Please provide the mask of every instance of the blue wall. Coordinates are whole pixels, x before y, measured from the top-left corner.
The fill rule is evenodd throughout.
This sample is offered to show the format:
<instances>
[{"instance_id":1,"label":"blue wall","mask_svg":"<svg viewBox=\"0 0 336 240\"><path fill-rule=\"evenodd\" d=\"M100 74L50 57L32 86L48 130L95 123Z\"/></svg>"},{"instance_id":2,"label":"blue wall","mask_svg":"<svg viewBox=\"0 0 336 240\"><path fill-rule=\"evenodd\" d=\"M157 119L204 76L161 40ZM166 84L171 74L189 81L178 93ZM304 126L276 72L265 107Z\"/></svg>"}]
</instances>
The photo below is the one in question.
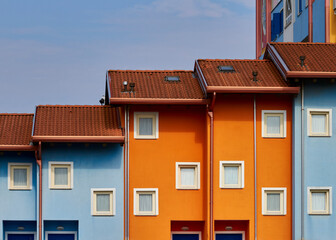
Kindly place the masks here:
<instances>
[{"instance_id":1,"label":"blue wall","mask_svg":"<svg viewBox=\"0 0 336 240\"><path fill-rule=\"evenodd\" d=\"M296 0L296 6L295 13L296 19L294 23L294 42L300 42L304 40L308 35L308 7L306 7L305 2L305 0ZM298 12L298 1L302 1L302 11L299 15Z\"/></svg>"},{"instance_id":2,"label":"blue wall","mask_svg":"<svg viewBox=\"0 0 336 240\"><path fill-rule=\"evenodd\" d=\"M124 222L123 213L124 209L123 172L123 147L118 144L43 144L42 148L43 174L43 220L46 228L52 228L52 225L63 224L61 220L74 221L78 221L78 237L80 240L105 239L123 239ZM91 188L116 188L116 212L114 216L91 216ZM48 161L69 161L73 162L73 188L70 190L57 190L49 189L49 176ZM61 222L48 222L45 220L58 220ZM53 223L49 227L48 223Z\"/></svg>"},{"instance_id":3,"label":"blue wall","mask_svg":"<svg viewBox=\"0 0 336 240\"><path fill-rule=\"evenodd\" d=\"M36 170L35 157L34 152L1 152L0 159L0 190L1 194L0 215L0 230L4 240L4 220L21 221L36 221L36 215L37 217L36 208ZM9 190L8 183L8 162L23 163L32 163L32 190Z\"/></svg>"},{"instance_id":4,"label":"blue wall","mask_svg":"<svg viewBox=\"0 0 336 240\"><path fill-rule=\"evenodd\" d=\"M335 172L336 166L336 141L335 137L336 123L332 117L332 137L307 137L307 108L311 108L332 109L332 114L336 114L336 84L326 80L318 80L316 84L311 81L305 81L304 89L304 107L305 109L303 117L304 121L304 160L305 164L304 171L304 194L303 198L304 208L304 219L305 239L317 240L322 239L334 239L336 234L336 214L326 215L309 215L307 209L307 187L332 187L335 192L336 188L336 176ZM300 122L300 96L297 96L294 103L295 127L294 142L295 168L293 174L295 190L295 210L295 227L295 240L300 240L301 212L300 210L301 206L300 198L301 192L300 178L301 170L301 161L300 148L301 150L300 131L301 127Z\"/></svg>"}]
</instances>

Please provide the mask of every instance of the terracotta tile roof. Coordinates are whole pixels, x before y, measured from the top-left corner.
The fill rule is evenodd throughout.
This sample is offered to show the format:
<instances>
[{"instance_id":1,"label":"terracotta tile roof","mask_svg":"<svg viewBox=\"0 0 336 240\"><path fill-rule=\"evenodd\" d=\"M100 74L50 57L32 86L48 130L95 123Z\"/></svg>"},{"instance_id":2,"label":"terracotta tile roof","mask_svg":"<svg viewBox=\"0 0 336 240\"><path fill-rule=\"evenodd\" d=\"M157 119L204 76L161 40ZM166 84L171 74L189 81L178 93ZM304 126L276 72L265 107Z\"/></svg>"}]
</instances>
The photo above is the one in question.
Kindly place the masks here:
<instances>
[{"instance_id":1,"label":"terracotta tile roof","mask_svg":"<svg viewBox=\"0 0 336 240\"><path fill-rule=\"evenodd\" d=\"M164 70L159 70L155 71L149 70L109 70L108 74L110 81L110 98L119 99L131 98L136 99L205 99L197 78L194 76L193 71L171 70L172 71ZM130 83L135 83L135 93L123 92L123 81L127 81L129 86ZM165 76L174 76L179 77L179 81L166 81Z\"/></svg>"},{"instance_id":2,"label":"terracotta tile roof","mask_svg":"<svg viewBox=\"0 0 336 240\"><path fill-rule=\"evenodd\" d=\"M284 61L290 71L304 71L327 72L336 72L336 44L326 43L270 43L276 50ZM301 63L300 56L306 56L304 61L305 65L301 68Z\"/></svg>"},{"instance_id":3,"label":"terracotta tile roof","mask_svg":"<svg viewBox=\"0 0 336 240\"><path fill-rule=\"evenodd\" d=\"M199 59L198 62L205 79L208 86L235 87L288 87L288 83L286 83L280 74L275 66L272 61L268 60L234 60L212 59ZM217 68L220 66L231 66L234 68L234 72L222 72ZM256 77L258 81L253 81L253 77L252 72L257 70L258 74Z\"/></svg>"},{"instance_id":4,"label":"terracotta tile roof","mask_svg":"<svg viewBox=\"0 0 336 240\"><path fill-rule=\"evenodd\" d=\"M122 136L122 130L118 128L118 119L117 110L109 106L60 105L46 105L44 106L37 106L36 109L34 131L33 136L33 140L43 140L42 136L55 137L115 137Z\"/></svg>"},{"instance_id":5,"label":"terracotta tile roof","mask_svg":"<svg viewBox=\"0 0 336 240\"><path fill-rule=\"evenodd\" d=\"M30 143L32 131L33 122L34 114L0 114L0 145L29 145Z\"/></svg>"}]
</instances>

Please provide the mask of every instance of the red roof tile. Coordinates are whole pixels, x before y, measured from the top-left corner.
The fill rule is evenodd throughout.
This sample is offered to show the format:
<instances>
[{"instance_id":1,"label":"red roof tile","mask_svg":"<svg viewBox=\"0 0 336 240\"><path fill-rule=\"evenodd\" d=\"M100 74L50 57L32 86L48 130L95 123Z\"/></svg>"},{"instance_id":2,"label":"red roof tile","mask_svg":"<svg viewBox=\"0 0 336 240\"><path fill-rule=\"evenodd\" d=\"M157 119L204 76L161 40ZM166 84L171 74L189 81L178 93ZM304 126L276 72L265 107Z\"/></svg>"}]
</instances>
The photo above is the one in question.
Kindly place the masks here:
<instances>
[{"instance_id":1,"label":"red roof tile","mask_svg":"<svg viewBox=\"0 0 336 240\"><path fill-rule=\"evenodd\" d=\"M336 44L326 43L270 43L276 50L284 61L290 71L303 71L326 72L336 72ZM301 67L301 63L300 56L305 56L304 65L305 66Z\"/></svg>"},{"instance_id":2,"label":"red roof tile","mask_svg":"<svg viewBox=\"0 0 336 240\"><path fill-rule=\"evenodd\" d=\"M273 63L269 60L233 60L211 59L199 59L198 63L204 76L207 86L235 87L288 87L288 84L284 80ZM233 66L235 72L222 72L217 68L220 66ZM253 77L252 72L254 71L258 72L257 81L253 81Z\"/></svg>"},{"instance_id":3,"label":"red roof tile","mask_svg":"<svg viewBox=\"0 0 336 240\"><path fill-rule=\"evenodd\" d=\"M193 71L187 71L171 70L173 71L163 70L156 71L148 70L108 70L108 76L110 80L110 98L119 99L131 98L136 99L176 99L180 100L187 99L205 99L203 94L197 78L193 75ZM128 90L130 83L135 83L135 93L123 92L123 82L128 81ZM181 81L166 81L165 76L178 76Z\"/></svg>"},{"instance_id":4,"label":"red roof tile","mask_svg":"<svg viewBox=\"0 0 336 240\"><path fill-rule=\"evenodd\" d=\"M33 122L34 114L0 114L0 145L29 145L30 143L32 131Z\"/></svg>"},{"instance_id":5,"label":"red roof tile","mask_svg":"<svg viewBox=\"0 0 336 240\"><path fill-rule=\"evenodd\" d=\"M45 139L44 136L51 137L115 137L122 136L122 132L120 128L118 128L118 119L117 110L109 106L85 106L63 105L47 105L43 106L37 106L36 110L33 140L38 140Z\"/></svg>"}]
</instances>

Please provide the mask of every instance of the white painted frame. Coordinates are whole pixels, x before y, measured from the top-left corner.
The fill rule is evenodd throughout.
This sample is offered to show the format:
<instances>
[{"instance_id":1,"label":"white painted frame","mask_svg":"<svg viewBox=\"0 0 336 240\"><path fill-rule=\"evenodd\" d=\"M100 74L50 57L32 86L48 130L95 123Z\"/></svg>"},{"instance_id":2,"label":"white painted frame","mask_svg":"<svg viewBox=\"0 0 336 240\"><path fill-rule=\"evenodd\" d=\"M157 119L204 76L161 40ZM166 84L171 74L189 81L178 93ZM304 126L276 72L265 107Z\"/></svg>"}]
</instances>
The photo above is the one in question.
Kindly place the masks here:
<instances>
[{"instance_id":1,"label":"white painted frame","mask_svg":"<svg viewBox=\"0 0 336 240\"><path fill-rule=\"evenodd\" d=\"M116 212L116 188L91 188L91 215L94 216L114 216ZM96 204L95 197L95 192L101 193L104 192L108 193L112 193L112 200L111 198L112 204L111 208L111 213L100 213L96 211L96 207L95 202Z\"/></svg>"},{"instance_id":2,"label":"white painted frame","mask_svg":"<svg viewBox=\"0 0 336 240\"><path fill-rule=\"evenodd\" d=\"M45 240L48 240L48 234L60 234L58 235L67 234L74 234L74 238L76 238L73 240L77 240L77 231L46 231L45 234Z\"/></svg>"},{"instance_id":3,"label":"white painted frame","mask_svg":"<svg viewBox=\"0 0 336 240\"><path fill-rule=\"evenodd\" d=\"M6 230L5 235L5 240L8 240L8 235L11 234L33 234L34 236L34 240L36 240L36 232L29 231L25 232L27 231L9 231L7 232Z\"/></svg>"},{"instance_id":4,"label":"white painted frame","mask_svg":"<svg viewBox=\"0 0 336 240\"><path fill-rule=\"evenodd\" d=\"M312 108L308 108L307 111L307 132L308 136L313 137L328 137L332 136L332 109L322 109ZM327 131L325 134L317 134L312 133L312 117L312 113L315 114L326 114L327 126L326 125Z\"/></svg>"},{"instance_id":5,"label":"white painted frame","mask_svg":"<svg viewBox=\"0 0 336 240\"><path fill-rule=\"evenodd\" d=\"M307 211L309 215L331 215L332 213L332 187L307 187ZM313 212L311 206L311 202L312 192L326 192L327 210L328 211L322 212Z\"/></svg>"},{"instance_id":6,"label":"white painted frame","mask_svg":"<svg viewBox=\"0 0 336 240\"><path fill-rule=\"evenodd\" d=\"M134 193L133 197L134 205L134 215L139 216L155 216L159 215L159 205L158 188L134 188ZM152 213L142 213L138 211L139 207L139 200L138 193L142 193L141 192L147 193L149 192L153 192L155 195L154 201L153 201L155 205L154 208L155 208L153 212L152 210Z\"/></svg>"},{"instance_id":7,"label":"white painted frame","mask_svg":"<svg viewBox=\"0 0 336 240\"><path fill-rule=\"evenodd\" d=\"M200 162L176 162L176 168L175 172L176 178L176 189L189 190L201 189L200 188ZM193 167L195 168L196 182L194 186L181 186L180 183L180 177L181 175L180 168L185 166L188 167Z\"/></svg>"},{"instance_id":8,"label":"white painted frame","mask_svg":"<svg viewBox=\"0 0 336 240\"><path fill-rule=\"evenodd\" d=\"M265 138L286 138L287 131L286 124L287 118L286 114L286 110L262 110L262 137ZM267 135L267 132L265 131L266 125L265 126L266 121L265 116L266 115L268 114L276 114L283 115L283 133L278 136L274 135Z\"/></svg>"},{"instance_id":9,"label":"white painted frame","mask_svg":"<svg viewBox=\"0 0 336 240\"><path fill-rule=\"evenodd\" d=\"M244 188L244 161L220 161L219 171L220 175L219 180L219 184L220 188L227 189L240 189ZM239 166L240 170L240 179L241 183L239 187L239 183L237 186L233 185L225 185L223 179L224 181L224 166Z\"/></svg>"},{"instance_id":10,"label":"white painted frame","mask_svg":"<svg viewBox=\"0 0 336 240\"><path fill-rule=\"evenodd\" d=\"M245 231L215 231L215 236L216 238L216 234L242 234L242 240L245 240Z\"/></svg>"},{"instance_id":11,"label":"white painted frame","mask_svg":"<svg viewBox=\"0 0 336 240\"><path fill-rule=\"evenodd\" d=\"M68 161L70 162L63 161L65 162L55 161L50 161L48 162L49 174L49 189L52 189L69 190L73 189L73 162ZM70 182L69 187L59 186L61 187L53 186L53 180L51 176L52 176L52 165L70 165Z\"/></svg>"},{"instance_id":12,"label":"white painted frame","mask_svg":"<svg viewBox=\"0 0 336 240\"><path fill-rule=\"evenodd\" d=\"M200 231L172 231L171 234L171 240L173 239L173 235L176 234L184 235L193 234L198 234L199 238L199 240L202 240L202 232Z\"/></svg>"},{"instance_id":13,"label":"white painted frame","mask_svg":"<svg viewBox=\"0 0 336 240\"><path fill-rule=\"evenodd\" d=\"M158 139L159 137L159 113L157 112L134 112L134 138L137 139ZM147 116L148 118L152 118L153 126L153 130L155 131L153 135L138 135L138 121L137 121L140 116Z\"/></svg>"},{"instance_id":14,"label":"white painted frame","mask_svg":"<svg viewBox=\"0 0 336 240\"><path fill-rule=\"evenodd\" d=\"M31 190L32 188L32 163L23 163L9 162L8 165L8 189L11 190ZM29 171L27 171L27 180L28 186L26 187L15 187L11 185L11 179L12 175L11 168L16 166L28 166Z\"/></svg>"},{"instance_id":15,"label":"white painted frame","mask_svg":"<svg viewBox=\"0 0 336 240\"><path fill-rule=\"evenodd\" d=\"M271 187L265 187L267 188L262 188L262 215L277 216L282 216L287 214L287 188L283 187L279 188ZM280 193L280 198L281 196L281 191L283 195L283 199L281 199L279 200L282 201L283 205L283 212L278 213L272 212L268 212L267 209L267 200L266 196L267 192L271 192ZM280 201L280 203L281 206L281 202Z\"/></svg>"}]
</instances>

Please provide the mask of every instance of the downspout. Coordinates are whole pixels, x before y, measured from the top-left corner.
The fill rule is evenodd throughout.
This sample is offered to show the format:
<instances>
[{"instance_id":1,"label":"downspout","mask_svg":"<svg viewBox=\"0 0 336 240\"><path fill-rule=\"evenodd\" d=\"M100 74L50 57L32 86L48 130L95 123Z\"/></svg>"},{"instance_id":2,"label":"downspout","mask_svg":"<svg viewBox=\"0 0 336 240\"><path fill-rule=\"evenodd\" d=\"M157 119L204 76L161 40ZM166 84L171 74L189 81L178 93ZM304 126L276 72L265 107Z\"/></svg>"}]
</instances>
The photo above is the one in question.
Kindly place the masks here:
<instances>
[{"instance_id":1,"label":"downspout","mask_svg":"<svg viewBox=\"0 0 336 240\"><path fill-rule=\"evenodd\" d=\"M328 43L330 42L330 0L325 0L325 42Z\"/></svg>"},{"instance_id":2,"label":"downspout","mask_svg":"<svg viewBox=\"0 0 336 240\"><path fill-rule=\"evenodd\" d=\"M308 0L308 42L313 42L313 17L312 4L312 0Z\"/></svg>"},{"instance_id":3,"label":"downspout","mask_svg":"<svg viewBox=\"0 0 336 240\"><path fill-rule=\"evenodd\" d=\"M301 93L301 239L304 240L304 83L302 80Z\"/></svg>"},{"instance_id":4,"label":"downspout","mask_svg":"<svg viewBox=\"0 0 336 240\"><path fill-rule=\"evenodd\" d=\"M253 119L254 117L253 124L253 129L254 153L254 211L254 222L255 240L257 240L257 149L256 144L257 146L256 139L256 95L254 95L253 106Z\"/></svg>"},{"instance_id":5,"label":"downspout","mask_svg":"<svg viewBox=\"0 0 336 240\"><path fill-rule=\"evenodd\" d=\"M213 111L216 98L216 92L214 92L213 95L212 102L210 108L208 108L208 115L210 118L210 177L209 175L210 179L210 240L213 240L214 234L214 228L213 205L213 171L214 151L214 116Z\"/></svg>"},{"instance_id":6,"label":"downspout","mask_svg":"<svg viewBox=\"0 0 336 240\"><path fill-rule=\"evenodd\" d=\"M35 154L36 162L39 168L39 184L37 193L38 193L38 212L39 218L38 216L39 221L38 228L38 239L41 240L42 240L42 165L41 146L41 141L39 141L38 144L38 150L35 151Z\"/></svg>"},{"instance_id":7,"label":"downspout","mask_svg":"<svg viewBox=\"0 0 336 240\"><path fill-rule=\"evenodd\" d=\"M125 154L125 180L125 239L128 240L129 238L129 107L127 104L125 107L125 150L124 148Z\"/></svg>"}]
</instances>

